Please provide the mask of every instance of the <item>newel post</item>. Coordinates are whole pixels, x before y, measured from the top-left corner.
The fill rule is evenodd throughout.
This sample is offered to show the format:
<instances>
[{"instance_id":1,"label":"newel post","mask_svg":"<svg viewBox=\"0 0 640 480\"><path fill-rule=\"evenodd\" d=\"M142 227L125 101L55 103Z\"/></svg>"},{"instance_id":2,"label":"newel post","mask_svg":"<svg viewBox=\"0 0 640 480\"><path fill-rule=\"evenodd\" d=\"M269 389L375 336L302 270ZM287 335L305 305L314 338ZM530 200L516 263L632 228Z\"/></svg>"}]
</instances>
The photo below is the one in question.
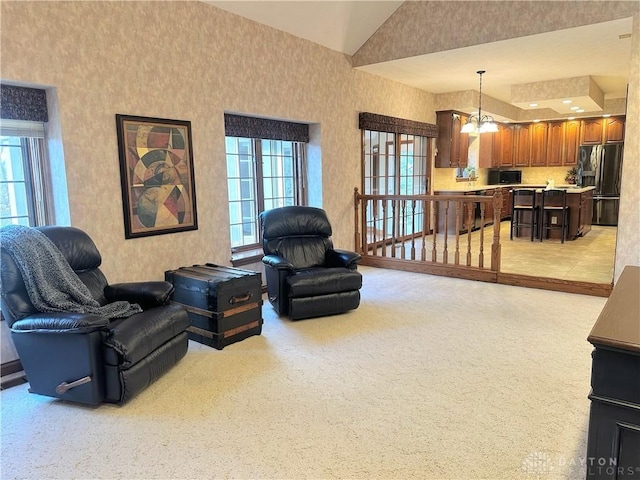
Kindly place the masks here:
<instances>
[{"instance_id":1,"label":"newel post","mask_svg":"<svg viewBox=\"0 0 640 480\"><path fill-rule=\"evenodd\" d=\"M491 248L491 271L500 272L501 249L500 240L501 216L502 204L503 200L502 189L498 188L494 193L493 200L494 213L493 226L493 240Z\"/></svg>"},{"instance_id":2,"label":"newel post","mask_svg":"<svg viewBox=\"0 0 640 480\"><path fill-rule=\"evenodd\" d=\"M354 227L355 234L354 243L356 252L361 253L360 237L359 228L359 213L360 197L358 187L354 187L354 219L355 229Z\"/></svg>"}]
</instances>

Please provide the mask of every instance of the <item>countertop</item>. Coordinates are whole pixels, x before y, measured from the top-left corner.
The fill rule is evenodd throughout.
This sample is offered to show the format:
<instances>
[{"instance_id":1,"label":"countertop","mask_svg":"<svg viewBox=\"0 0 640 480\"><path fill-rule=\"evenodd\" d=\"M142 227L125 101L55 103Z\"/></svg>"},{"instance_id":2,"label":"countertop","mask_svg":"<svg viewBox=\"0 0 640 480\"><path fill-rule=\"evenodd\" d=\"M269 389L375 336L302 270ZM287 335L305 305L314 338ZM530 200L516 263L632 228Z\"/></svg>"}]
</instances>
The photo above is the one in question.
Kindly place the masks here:
<instances>
[{"instance_id":1,"label":"countertop","mask_svg":"<svg viewBox=\"0 0 640 480\"><path fill-rule=\"evenodd\" d=\"M588 337L588 341L594 345L602 345L640 354L640 301L637 294L640 289L640 267L634 266L626 266L614 287L610 296Z\"/></svg>"},{"instance_id":2,"label":"countertop","mask_svg":"<svg viewBox=\"0 0 640 480\"><path fill-rule=\"evenodd\" d=\"M475 192L499 188L533 188L543 190L547 185L537 184L498 184L499 185L466 186L457 188L443 189L435 189L433 194L451 194ZM554 189L566 189L568 193L574 194L579 193L583 193L590 190L594 190L595 186L579 187L575 185L562 184L554 186Z\"/></svg>"}]
</instances>

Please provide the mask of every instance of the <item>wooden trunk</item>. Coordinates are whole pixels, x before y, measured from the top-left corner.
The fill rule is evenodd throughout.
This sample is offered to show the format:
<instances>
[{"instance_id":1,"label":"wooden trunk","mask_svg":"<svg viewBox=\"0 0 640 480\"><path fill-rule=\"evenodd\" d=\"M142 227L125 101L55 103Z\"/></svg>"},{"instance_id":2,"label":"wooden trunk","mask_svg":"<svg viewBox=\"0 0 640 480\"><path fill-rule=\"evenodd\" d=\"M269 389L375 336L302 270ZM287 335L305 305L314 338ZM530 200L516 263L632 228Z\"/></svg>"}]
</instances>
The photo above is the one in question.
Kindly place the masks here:
<instances>
[{"instance_id":1,"label":"wooden trunk","mask_svg":"<svg viewBox=\"0 0 640 480\"><path fill-rule=\"evenodd\" d=\"M261 273L210 264L205 264L165 271L165 279L173 284L175 289L172 295L172 302L180 305L187 310L191 323L188 333L190 339L219 349L253 335L260 335L262 328L262 290Z\"/></svg>"}]
</instances>

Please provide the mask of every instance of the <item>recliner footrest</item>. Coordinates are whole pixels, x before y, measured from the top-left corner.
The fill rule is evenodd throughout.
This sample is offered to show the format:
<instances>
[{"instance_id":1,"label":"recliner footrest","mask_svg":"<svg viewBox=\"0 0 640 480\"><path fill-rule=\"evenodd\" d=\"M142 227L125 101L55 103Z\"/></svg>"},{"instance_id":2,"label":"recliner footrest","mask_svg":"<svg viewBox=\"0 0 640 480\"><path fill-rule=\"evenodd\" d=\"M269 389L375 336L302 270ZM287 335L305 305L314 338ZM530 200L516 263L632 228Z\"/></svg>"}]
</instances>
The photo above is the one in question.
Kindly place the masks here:
<instances>
[{"instance_id":1,"label":"recliner footrest","mask_svg":"<svg viewBox=\"0 0 640 480\"><path fill-rule=\"evenodd\" d=\"M289 298L289 315L292 320L297 320L314 317L334 315L358 308L361 296L359 290L300 298Z\"/></svg>"},{"instance_id":2,"label":"recliner footrest","mask_svg":"<svg viewBox=\"0 0 640 480\"><path fill-rule=\"evenodd\" d=\"M340 267L334 268L327 268L320 267L298 270L287 279L289 286L289 298L295 298L322 295L341 292L345 292L359 290L362 285L362 277L360 273L354 270Z\"/></svg>"},{"instance_id":3,"label":"recliner footrest","mask_svg":"<svg viewBox=\"0 0 640 480\"><path fill-rule=\"evenodd\" d=\"M159 347L186 330L189 326L189 319L186 310L176 305L170 305L151 309L127 318L126 321L115 321L109 336L104 341L104 359L106 364L118 366L125 369L137 363Z\"/></svg>"}]
</instances>

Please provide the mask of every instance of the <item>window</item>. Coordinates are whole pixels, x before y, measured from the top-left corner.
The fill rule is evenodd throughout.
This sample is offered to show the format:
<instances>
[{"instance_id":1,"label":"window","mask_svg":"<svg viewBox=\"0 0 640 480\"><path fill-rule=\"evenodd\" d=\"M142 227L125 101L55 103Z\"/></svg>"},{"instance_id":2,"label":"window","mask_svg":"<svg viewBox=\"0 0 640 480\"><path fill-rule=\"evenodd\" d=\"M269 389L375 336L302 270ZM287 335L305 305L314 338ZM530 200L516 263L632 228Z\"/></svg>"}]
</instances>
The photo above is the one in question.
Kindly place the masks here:
<instances>
[{"instance_id":1,"label":"window","mask_svg":"<svg viewBox=\"0 0 640 480\"><path fill-rule=\"evenodd\" d=\"M438 129L436 125L366 112L359 112L359 127L362 132L362 190L364 195L399 195L403 196L424 195L429 193L431 146L430 138L438 138ZM374 201L373 207L366 211L367 232L372 232L375 239L379 230L385 231L379 238L394 238L412 234L422 229L428 229L429 210L423 211L422 201L390 200Z\"/></svg>"},{"instance_id":2,"label":"window","mask_svg":"<svg viewBox=\"0 0 640 480\"><path fill-rule=\"evenodd\" d=\"M46 188L44 130L44 124L35 122L2 120L0 131L0 225L17 224L29 226L46 225L48 218L46 195Z\"/></svg>"},{"instance_id":3,"label":"window","mask_svg":"<svg viewBox=\"0 0 640 480\"><path fill-rule=\"evenodd\" d=\"M429 172L428 163L429 142L427 137L415 135L390 133L381 131L363 130L363 152L364 158L363 193L377 195L422 195L428 193ZM387 231L394 236L400 234L393 229L398 229L405 234L411 234L415 228L421 228L423 220L422 203L410 203L402 210L386 209L381 211L367 211L367 222L373 229L374 217L379 221L383 219L382 224ZM415 207L415 212L407 209Z\"/></svg>"},{"instance_id":4,"label":"window","mask_svg":"<svg viewBox=\"0 0 640 480\"><path fill-rule=\"evenodd\" d=\"M304 204L301 179L304 168L304 143L300 142L226 136L226 154L231 242L232 252L260 247L258 214L262 211L284 206Z\"/></svg>"}]
</instances>

